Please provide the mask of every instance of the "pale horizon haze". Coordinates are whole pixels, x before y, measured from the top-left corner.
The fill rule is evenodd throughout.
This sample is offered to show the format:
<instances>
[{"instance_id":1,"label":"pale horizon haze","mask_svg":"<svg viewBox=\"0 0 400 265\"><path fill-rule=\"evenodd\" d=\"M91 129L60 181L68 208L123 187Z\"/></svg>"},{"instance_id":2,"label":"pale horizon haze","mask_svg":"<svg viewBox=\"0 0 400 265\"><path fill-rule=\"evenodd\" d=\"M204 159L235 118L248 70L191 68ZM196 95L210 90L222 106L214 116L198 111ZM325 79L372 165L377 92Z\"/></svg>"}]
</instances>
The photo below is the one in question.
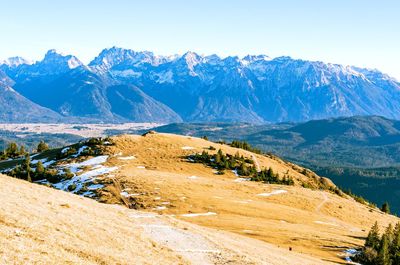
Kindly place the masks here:
<instances>
[{"instance_id":1,"label":"pale horizon haze","mask_svg":"<svg viewBox=\"0 0 400 265\"><path fill-rule=\"evenodd\" d=\"M86 63L93 59L102 49L114 46L141 51L146 50L162 55L181 54L190 51L205 55L216 54L223 56L244 56L250 54L264 54L271 57L288 56L299 59L319 61L377 69L400 80L400 15L400 2L392 0L384 1L339 0L335 1L299 0L284 0L280 1L264 0L232 0L228 1L204 0L200 1L186 0L151 0L143 1L113 0L58 1L42 0L32 1L24 0L2 1L0 21L3 26L0 45L0 60L15 56L20 56L34 60L41 60L48 49L54 49L65 54L73 54Z\"/></svg>"}]
</instances>

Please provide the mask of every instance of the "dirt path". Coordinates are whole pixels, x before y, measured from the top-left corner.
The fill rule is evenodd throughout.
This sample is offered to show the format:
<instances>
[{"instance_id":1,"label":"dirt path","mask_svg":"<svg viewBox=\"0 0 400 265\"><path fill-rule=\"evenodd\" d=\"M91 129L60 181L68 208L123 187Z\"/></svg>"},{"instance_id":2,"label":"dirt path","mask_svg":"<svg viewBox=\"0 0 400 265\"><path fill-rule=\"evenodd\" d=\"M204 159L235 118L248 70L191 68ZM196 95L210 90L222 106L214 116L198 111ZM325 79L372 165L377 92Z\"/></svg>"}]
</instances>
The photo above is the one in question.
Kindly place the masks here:
<instances>
[{"instance_id":1,"label":"dirt path","mask_svg":"<svg viewBox=\"0 0 400 265\"><path fill-rule=\"evenodd\" d=\"M183 257L183 259L194 265L220 265L224 264L241 265L268 264L293 265L308 264L312 265L321 264L328 264L321 260L316 259L269 245L264 242L236 235L234 237L221 231L217 233L213 230L202 227L175 219L173 216L159 215L155 213L147 212L135 212L129 215L135 227L139 227L143 229L143 236L149 238L157 244Z\"/></svg>"},{"instance_id":2,"label":"dirt path","mask_svg":"<svg viewBox=\"0 0 400 265\"><path fill-rule=\"evenodd\" d=\"M325 205L324 204L328 202L329 200L329 199L325 192L322 192L323 201L316 207L315 212L320 213L321 208Z\"/></svg>"},{"instance_id":3,"label":"dirt path","mask_svg":"<svg viewBox=\"0 0 400 265\"><path fill-rule=\"evenodd\" d=\"M193 264L215 264L215 259L222 255L221 250L204 236L195 232L191 229L183 229L171 224L164 218L160 218L160 216L155 214L149 213L144 214L140 213L129 216L138 222L138 221L142 221L138 226L142 227L144 231L144 234L159 244L170 249L174 252L178 253Z\"/></svg>"}]
</instances>

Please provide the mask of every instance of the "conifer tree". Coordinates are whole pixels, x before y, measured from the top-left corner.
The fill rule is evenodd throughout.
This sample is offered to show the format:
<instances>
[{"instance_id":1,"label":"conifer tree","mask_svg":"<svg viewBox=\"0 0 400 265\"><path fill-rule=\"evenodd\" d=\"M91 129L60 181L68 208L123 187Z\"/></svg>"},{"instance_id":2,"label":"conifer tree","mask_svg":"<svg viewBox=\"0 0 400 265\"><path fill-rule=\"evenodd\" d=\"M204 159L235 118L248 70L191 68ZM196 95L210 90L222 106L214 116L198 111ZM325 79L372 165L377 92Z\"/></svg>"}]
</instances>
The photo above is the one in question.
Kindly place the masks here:
<instances>
[{"instance_id":1,"label":"conifer tree","mask_svg":"<svg viewBox=\"0 0 400 265\"><path fill-rule=\"evenodd\" d=\"M39 161L36 166L35 172L35 176L36 178L40 178L44 175L45 169L42 162L40 161Z\"/></svg>"},{"instance_id":2,"label":"conifer tree","mask_svg":"<svg viewBox=\"0 0 400 265\"><path fill-rule=\"evenodd\" d=\"M39 152L40 153L45 151L49 149L48 145L42 140L43 141L40 141L37 147L37 152Z\"/></svg>"},{"instance_id":3,"label":"conifer tree","mask_svg":"<svg viewBox=\"0 0 400 265\"><path fill-rule=\"evenodd\" d=\"M223 154L222 153L221 149L220 148L215 156L215 162L218 166L221 162L221 159Z\"/></svg>"},{"instance_id":4,"label":"conifer tree","mask_svg":"<svg viewBox=\"0 0 400 265\"><path fill-rule=\"evenodd\" d=\"M19 155L21 156L26 155L27 152L26 151L24 146L22 145L20 146Z\"/></svg>"},{"instance_id":5,"label":"conifer tree","mask_svg":"<svg viewBox=\"0 0 400 265\"><path fill-rule=\"evenodd\" d=\"M379 265L391 265L389 250L389 240L386 234L383 234L380 244L380 248L379 250L376 264Z\"/></svg>"},{"instance_id":6,"label":"conifer tree","mask_svg":"<svg viewBox=\"0 0 400 265\"><path fill-rule=\"evenodd\" d=\"M18 147L16 143L14 142L10 142L12 143L9 143L5 151L6 155L9 157L13 158L18 156Z\"/></svg>"},{"instance_id":7,"label":"conifer tree","mask_svg":"<svg viewBox=\"0 0 400 265\"><path fill-rule=\"evenodd\" d=\"M389 224L385 231L385 235L386 235L389 242L389 244L390 246L393 240L394 234L394 233L392 224Z\"/></svg>"},{"instance_id":8,"label":"conifer tree","mask_svg":"<svg viewBox=\"0 0 400 265\"><path fill-rule=\"evenodd\" d=\"M23 164L23 168L26 172L26 178L29 182L33 182L32 181L30 174L31 169L30 166L30 162L31 162L29 153L27 153L26 152L25 157Z\"/></svg>"},{"instance_id":9,"label":"conifer tree","mask_svg":"<svg viewBox=\"0 0 400 265\"><path fill-rule=\"evenodd\" d=\"M370 247L374 249L378 249L380 243L379 230L378 224L376 221L375 223L371 228L366 239L365 246L366 247Z\"/></svg>"},{"instance_id":10,"label":"conifer tree","mask_svg":"<svg viewBox=\"0 0 400 265\"><path fill-rule=\"evenodd\" d=\"M389 214L390 212L390 207L388 202L385 202L382 206L381 210L382 212L387 213Z\"/></svg>"}]
</instances>

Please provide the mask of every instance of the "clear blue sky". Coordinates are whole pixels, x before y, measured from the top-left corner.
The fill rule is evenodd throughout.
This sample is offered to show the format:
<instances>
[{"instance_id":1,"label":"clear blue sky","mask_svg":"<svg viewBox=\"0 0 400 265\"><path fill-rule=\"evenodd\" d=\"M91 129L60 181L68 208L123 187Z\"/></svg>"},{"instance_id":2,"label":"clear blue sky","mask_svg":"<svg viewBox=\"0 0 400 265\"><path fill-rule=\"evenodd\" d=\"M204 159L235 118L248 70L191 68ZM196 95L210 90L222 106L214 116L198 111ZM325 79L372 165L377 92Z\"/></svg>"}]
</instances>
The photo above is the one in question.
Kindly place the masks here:
<instances>
[{"instance_id":1,"label":"clear blue sky","mask_svg":"<svg viewBox=\"0 0 400 265\"><path fill-rule=\"evenodd\" d=\"M0 22L1 28L0 58L18 55L37 60L42 58L47 49L54 48L64 53L72 53L87 62L100 52L102 48L116 46L138 50L148 50L165 55L185 52L189 50L204 54L234 55L265 54L273 57L286 55L298 58L353 65L379 69L400 79L400 1L396 0L230 0L65 0L5 0L1 2Z\"/></svg>"}]
</instances>

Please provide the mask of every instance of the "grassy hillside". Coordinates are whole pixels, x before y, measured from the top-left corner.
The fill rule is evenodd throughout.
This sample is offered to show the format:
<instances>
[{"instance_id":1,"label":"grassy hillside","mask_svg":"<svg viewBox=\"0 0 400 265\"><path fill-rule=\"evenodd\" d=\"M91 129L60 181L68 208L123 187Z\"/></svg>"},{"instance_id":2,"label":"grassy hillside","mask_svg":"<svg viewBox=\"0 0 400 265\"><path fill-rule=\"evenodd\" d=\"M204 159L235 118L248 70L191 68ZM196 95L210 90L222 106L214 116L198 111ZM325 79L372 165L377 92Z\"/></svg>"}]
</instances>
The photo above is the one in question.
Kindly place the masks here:
<instances>
[{"instance_id":1,"label":"grassy hillside","mask_svg":"<svg viewBox=\"0 0 400 265\"><path fill-rule=\"evenodd\" d=\"M400 122L376 116L355 117L319 120L298 124L257 125L245 124L211 124L173 124L155 128L156 131L198 136L206 136L210 139L231 141L235 139L246 140L251 144L263 150L291 160L312 163L321 166L376 167L384 167L396 165L400 165Z\"/></svg>"},{"instance_id":2,"label":"grassy hillside","mask_svg":"<svg viewBox=\"0 0 400 265\"><path fill-rule=\"evenodd\" d=\"M181 133L186 135L201 136L206 136L210 139L216 141L224 140L228 142L237 139L245 140L254 146L266 152L270 152L295 163L301 164L316 171L321 175L328 177L340 186L366 198L380 206L385 201L391 203L393 212L400 213L400 204L396 198L399 191L397 183L400 182L400 176L398 168L400 164L400 122L376 116L367 116L365 117L352 117L312 121L300 124L255 125L245 124L173 124L155 128L155 130L162 132Z\"/></svg>"},{"instance_id":3,"label":"grassy hillside","mask_svg":"<svg viewBox=\"0 0 400 265\"><path fill-rule=\"evenodd\" d=\"M279 265L304 264L330 264L317 258L287 250L264 242L230 233L202 227L167 216L136 211L122 206L102 204L90 199L8 177L0 174L0 195L2 199L2 206L0 210L0 264L114 264L129 265L133 260L135 264L244 264L275 264Z\"/></svg>"},{"instance_id":4,"label":"grassy hillside","mask_svg":"<svg viewBox=\"0 0 400 265\"><path fill-rule=\"evenodd\" d=\"M341 263L346 255L345 250L361 246L368 230L376 219L383 226L397 222L397 218L382 212L377 208L358 202L351 197L336 191L334 184L327 179L320 177L311 171L273 156L255 153L243 149L251 149L244 145L239 148L198 138L168 134L149 133L143 136L135 135L125 135L103 139L84 141L68 147L50 150L32 158L30 167L32 181L109 204L118 204L148 212L148 216L161 215L170 218L172 222L179 220L227 232L233 232L236 236L257 241L257 246L272 245L294 254L304 253L316 257L318 262L288 262L286 253L280 256L284 261L270 260L270 251L256 255L258 247L247 245L252 257L259 259L254 264L320 264L324 262ZM177 245L186 250L187 245L169 237L172 228L157 223L147 229L158 243L161 235L167 235L161 243ZM7 174L19 173L16 177L26 178L27 168L20 159L13 164L9 161L0 162L0 168ZM277 182L276 179L284 179L287 175L294 183ZM40 160L46 170L40 173L36 170ZM237 241L236 248L243 252L242 241ZM12 168L22 162L22 167L17 171ZM248 169L251 175L246 175L241 163Z\"/></svg>"}]
</instances>

